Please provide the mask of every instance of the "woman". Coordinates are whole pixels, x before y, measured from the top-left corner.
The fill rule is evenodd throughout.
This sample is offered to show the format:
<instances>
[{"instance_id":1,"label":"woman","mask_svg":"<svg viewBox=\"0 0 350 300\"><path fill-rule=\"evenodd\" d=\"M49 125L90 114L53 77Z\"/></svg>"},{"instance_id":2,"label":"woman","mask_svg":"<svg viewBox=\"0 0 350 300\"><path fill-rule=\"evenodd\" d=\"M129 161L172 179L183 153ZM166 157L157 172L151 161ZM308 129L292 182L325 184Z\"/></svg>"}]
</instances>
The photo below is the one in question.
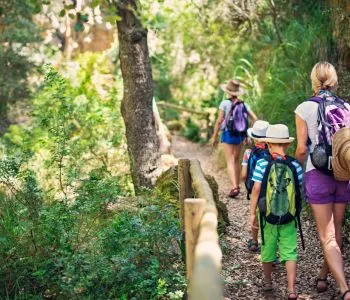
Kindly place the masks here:
<instances>
[{"instance_id":1,"label":"woman","mask_svg":"<svg viewBox=\"0 0 350 300\"><path fill-rule=\"evenodd\" d=\"M221 141L223 145L228 172L231 182L232 188L228 196L233 198L239 195L240 191L239 183L240 173L240 161L239 161L243 143L247 137L246 131L238 133L233 133L228 129L229 124L228 123L229 115L232 115L233 109L237 105L242 102L238 97L245 93L238 80L231 80L226 84L221 85L221 88L230 98L222 101L219 106L219 114L215 126L213 135L211 139L211 143L214 147L218 142L217 138L220 129L222 130ZM247 112L247 118L250 117L254 123L257 120L256 116L245 103L244 108Z\"/></svg>"},{"instance_id":2,"label":"woman","mask_svg":"<svg viewBox=\"0 0 350 300\"><path fill-rule=\"evenodd\" d=\"M317 118L319 102L315 101L305 101L298 106L295 111L296 115L297 143L296 157L302 165L307 159L305 174L305 192L308 203L311 205L315 220L324 255L324 262L316 281L317 290L320 292L326 291L328 286L327 277L330 271L335 278L342 294L342 299L350 299L350 292L345 278L343 262L341 250L342 242L342 227L346 206L350 199L350 193L347 188L348 182L336 181L332 175L327 175L315 168L311 161L310 155L308 150L313 151L318 139L318 129ZM314 96L323 101L327 101L336 97L333 92L337 85L337 74L333 65L327 62L319 62L313 68L311 74L311 78Z\"/></svg>"}]
</instances>

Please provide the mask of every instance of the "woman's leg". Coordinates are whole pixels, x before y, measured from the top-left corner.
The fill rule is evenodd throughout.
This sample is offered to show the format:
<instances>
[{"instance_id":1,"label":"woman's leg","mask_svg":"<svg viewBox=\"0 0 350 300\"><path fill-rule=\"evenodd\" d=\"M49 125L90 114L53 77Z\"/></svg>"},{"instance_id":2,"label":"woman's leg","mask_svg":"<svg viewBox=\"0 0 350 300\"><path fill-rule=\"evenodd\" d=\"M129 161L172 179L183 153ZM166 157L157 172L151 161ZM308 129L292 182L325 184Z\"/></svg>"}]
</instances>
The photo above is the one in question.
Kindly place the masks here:
<instances>
[{"instance_id":1,"label":"woman's leg","mask_svg":"<svg viewBox=\"0 0 350 300\"><path fill-rule=\"evenodd\" d=\"M241 166L240 157L242 149L242 143L237 145L232 145L233 147L233 158L234 170L236 185L236 187L239 187L240 180Z\"/></svg>"},{"instance_id":2,"label":"woman's leg","mask_svg":"<svg viewBox=\"0 0 350 300\"><path fill-rule=\"evenodd\" d=\"M342 203L336 203L334 204L333 205L333 215L335 231L335 237L338 245L341 250L342 250L342 236L343 238L342 229L343 224L346 208L346 204ZM329 268L327 263L325 259L321 270L319 276L319 278L324 279L326 278L329 272ZM322 284L321 281L320 284Z\"/></svg>"},{"instance_id":3,"label":"woman's leg","mask_svg":"<svg viewBox=\"0 0 350 300\"><path fill-rule=\"evenodd\" d=\"M234 147L235 145L224 143L222 143L225 155L227 165L227 169L228 173L232 186L232 188L236 188L238 186L236 177L235 173L234 156Z\"/></svg>"},{"instance_id":4,"label":"woman's leg","mask_svg":"<svg viewBox=\"0 0 350 300\"><path fill-rule=\"evenodd\" d=\"M333 202L328 204L311 204L311 205L315 218L319 236L322 246L324 254L325 260L327 261L329 268L336 280L342 293L349 289L345 279L343 261L341 251L336 239L335 224L335 217L333 214ZM341 214L337 208L337 219ZM350 299L350 294L348 294L345 299Z\"/></svg>"}]
</instances>

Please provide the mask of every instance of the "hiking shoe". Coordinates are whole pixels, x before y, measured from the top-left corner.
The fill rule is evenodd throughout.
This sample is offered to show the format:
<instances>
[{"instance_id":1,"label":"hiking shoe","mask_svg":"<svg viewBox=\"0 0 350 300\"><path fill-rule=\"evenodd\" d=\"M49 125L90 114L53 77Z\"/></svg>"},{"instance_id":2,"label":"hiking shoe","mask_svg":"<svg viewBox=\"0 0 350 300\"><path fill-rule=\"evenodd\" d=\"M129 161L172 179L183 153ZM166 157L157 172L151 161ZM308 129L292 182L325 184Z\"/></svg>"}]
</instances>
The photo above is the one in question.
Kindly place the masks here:
<instances>
[{"instance_id":1,"label":"hiking shoe","mask_svg":"<svg viewBox=\"0 0 350 300\"><path fill-rule=\"evenodd\" d=\"M241 188L237 187L233 189L232 189L229 194L228 197L233 198L234 198L240 194L240 189Z\"/></svg>"},{"instance_id":2,"label":"hiking shoe","mask_svg":"<svg viewBox=\"0 0 350 300\"><path fill-rule=\"evenodd\" d=\"M297 292L293 291L287 291L287 296L288 298L286 299L291 300L295 300L299 298Z\"/></svg>"},{"instance_id":3,"label":"hiking shoe","mask_svg":"<svg viewBox=\"0 0 350 300\"><path fill-rule=\"evenodd\" d=\"M247 244L248 248L249 251L257 253L258 252L260 252L260 250L258 242L256 242L251 239L250 239Z\"/></svg>"},{"instance_id":4,"label":"hiking shoe","mask_svg":"<svg viewBox=\"0 0 350 300\"><path fill-rule=\"evenodd\" d=\"M270 280L264 279L263 282L262 288L263 292L269 292L273 291L273 287L272 280Z\"/></svg>"},{"instance_id":5,"label":"hiking shoe","mask_svg":"<svg viewBox=\"0 0 350 300\"><path fill-rule=\"evenodd\" d=\"M320 277L316 278L316 288L319 293L323 293L323 292L327 291L328 287L328 282L327 278L318 278Z\"/></svg>"}]
</instances>

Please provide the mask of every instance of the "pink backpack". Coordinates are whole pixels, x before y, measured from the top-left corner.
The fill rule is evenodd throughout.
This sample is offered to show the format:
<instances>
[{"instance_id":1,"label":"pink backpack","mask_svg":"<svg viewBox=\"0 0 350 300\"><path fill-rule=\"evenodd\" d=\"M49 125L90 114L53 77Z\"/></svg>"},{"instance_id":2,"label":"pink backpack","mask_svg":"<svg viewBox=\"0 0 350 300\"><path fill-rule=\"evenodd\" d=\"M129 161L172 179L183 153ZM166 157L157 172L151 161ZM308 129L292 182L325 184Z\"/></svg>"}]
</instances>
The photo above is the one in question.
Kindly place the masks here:
<instances>
[{"instance_id":1,"label":"pink backpack","mask_svg":"<svg viewBox=\"0 0 350 300\"><path fill-rule=\"evenodd\" d=\"M332 152L332 143L333 135L340 129L345 127L350 129L350 105L341 99L327 91L321 91L319 95L308 100L319 104L318 109L318 130L319 134L316 138L316 145L312 153L310 153L312 162L315 168L327 174L332 174L331 160Z\"/></svg>"}]
</instances>

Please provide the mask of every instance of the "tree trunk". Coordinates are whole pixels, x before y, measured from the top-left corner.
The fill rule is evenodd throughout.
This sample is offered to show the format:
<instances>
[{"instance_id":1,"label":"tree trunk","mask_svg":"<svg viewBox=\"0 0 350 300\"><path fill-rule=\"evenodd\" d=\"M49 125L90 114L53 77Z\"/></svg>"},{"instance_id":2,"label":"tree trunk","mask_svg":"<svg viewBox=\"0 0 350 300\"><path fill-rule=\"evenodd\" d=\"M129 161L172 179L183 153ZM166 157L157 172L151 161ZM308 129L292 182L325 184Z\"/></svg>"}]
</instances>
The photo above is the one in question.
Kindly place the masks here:
<instances>
[{"instance_id":1,"label":"tree trunk","mask_svg":"<svg viewBox=\"0 0 350 300\"><path fill-rule=\"evenodd\" d=\"M125 125L128 150L130 161L132 178L136 193L139 193L142 187L152 187L158 166L160 157L159 150L159 142L156 133L155 122L152 110L153 88L152 71L149 57L147 39L147 32L136 17L134 13L136 9L136 0L120 0L117 4L118 12L121 20L117 22L120 51L119 55L124 87L124 93L121 110Z\"/></svg>"}]
</instances>

